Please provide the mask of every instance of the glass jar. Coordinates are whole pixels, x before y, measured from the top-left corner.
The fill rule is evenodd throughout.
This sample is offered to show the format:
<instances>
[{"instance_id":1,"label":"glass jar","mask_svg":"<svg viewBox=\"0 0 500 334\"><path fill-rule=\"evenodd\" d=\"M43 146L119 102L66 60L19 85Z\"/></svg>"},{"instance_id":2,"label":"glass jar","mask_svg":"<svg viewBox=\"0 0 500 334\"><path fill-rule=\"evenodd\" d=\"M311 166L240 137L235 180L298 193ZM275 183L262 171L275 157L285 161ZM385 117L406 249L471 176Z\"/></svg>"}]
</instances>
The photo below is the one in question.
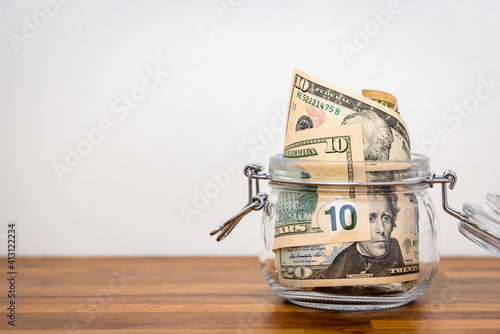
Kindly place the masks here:
<instances>
[{"instance_id":1,"label":"glass jar","mask_svg":"<svg viewBox=\"0 0 500 334\"><path fill-rule=\"evenodd\" d=\"M303 306L326 309L351 310L379 309L403 305L413 300L426 291L437 271L439 259L436 242L436 216L427 191L429 184L421 181L430 176L429 159L420 155L406 161L391 161L351 162L354 170L360 163L366 170L366 179L360 180L352 179L345 182L333 182L324 179L325 171L340 171L349 169L349 162L343 163L284 158L277 155L270 159L271 192L265 204L262 227L265 247L259 257L263 273L271 288L290 302ZM315 229L330 230L330 236L289 247L276 246L278 238L287 237L296 233L298 238L309 238ZM359 229L368 230L368 234L347 239L340 234L346 229L350 232ZM315 173L304 172L309 165L312 170L320 168L323 172ZM364 217L359 213L364 205L367 211ZM314 244L324 239L328 244ZM382 218L386 221L384 229ZM352 212L356 212L354 220Z\"/></svg>"},{"instance_id":2,"label":"glass jar","mask_svg":"<svg viewBox=\"0 0 500 334\"><path fill-rule=\"evenodd\" d=\"M246 165L244 172L249 182L248 204L236 215L213 231L211 235L219 234L217 241L224 239L244 216L253 210L263 209L262 227L264 248L259 257L263 274L272 289L286 300L301 306L335 310L364 310L389 308L407 304L425 292L432 282L438 269L439 257L437 246L437 218L427 189L441 183L444 211L460 220L459 230L463 235L500 257L500 195L488 194L488 203L481 205L464 204L464 213L453 209L447 203L447 189L454 189L457 178L453 171L447 169L441 177L431 173L429 160L425 155L413 154L411 159L395 161L361 161L333 162L295 158L284 158L280 155L271 156L269 173L262 173L263 166L257 163ZM259 180L268 180L272 190L269 194L259 192Z\"/></svg>"}]
</instances>

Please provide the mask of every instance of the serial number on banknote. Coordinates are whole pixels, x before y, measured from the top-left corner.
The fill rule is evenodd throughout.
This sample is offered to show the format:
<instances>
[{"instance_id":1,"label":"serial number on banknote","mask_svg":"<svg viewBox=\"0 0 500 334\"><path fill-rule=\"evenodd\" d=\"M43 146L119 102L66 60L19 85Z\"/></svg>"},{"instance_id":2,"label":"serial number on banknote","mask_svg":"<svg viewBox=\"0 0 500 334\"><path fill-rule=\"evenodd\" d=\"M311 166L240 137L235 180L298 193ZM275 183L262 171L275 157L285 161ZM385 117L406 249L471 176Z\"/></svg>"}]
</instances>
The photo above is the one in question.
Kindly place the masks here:
<instances>
[{"instance_id":1,"label":"serial number on banknote","mask_svg":"<svg viewBox=\"0 0 500 334\"><path fill-rule=\"evenodd\" d=\"M297 91L297 97L301 100L305 102L310 104L315 107L319 107L323 109L328 112L333 113L337 115L342 111L338 108L336 108L332 105L326 104L310 96L299 91L298 93Z\"/></svg>"}]
</instances>

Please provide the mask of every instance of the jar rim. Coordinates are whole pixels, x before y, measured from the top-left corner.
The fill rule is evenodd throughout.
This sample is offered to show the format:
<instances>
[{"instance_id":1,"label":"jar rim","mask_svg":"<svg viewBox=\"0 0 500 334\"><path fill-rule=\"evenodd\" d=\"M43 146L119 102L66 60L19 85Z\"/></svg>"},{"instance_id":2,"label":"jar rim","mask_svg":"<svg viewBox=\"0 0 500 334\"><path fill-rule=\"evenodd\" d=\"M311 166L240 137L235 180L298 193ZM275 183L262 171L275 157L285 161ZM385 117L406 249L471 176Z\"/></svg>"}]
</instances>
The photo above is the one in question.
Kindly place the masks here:
<instances>
[{"instance_id":1,"label":"jar rim","mask_svg":"<svg viewBox=\"0 0 500 334\"><path fill-rule=\"evenodd\" d=\"M347 185L352 186L378 186L413 185L425 182L431 175L429 158L422 154L416 153L412 153L412 158L405 160L391 160L377 161L373 160L367 161L327 161L318 159L286 158L279 154L274 155L270 158L269 177L272 183L277 183L299 184L315 186L343 186ZM315 173L311 173L312 169Z\"/></svg>"}]
</instances>

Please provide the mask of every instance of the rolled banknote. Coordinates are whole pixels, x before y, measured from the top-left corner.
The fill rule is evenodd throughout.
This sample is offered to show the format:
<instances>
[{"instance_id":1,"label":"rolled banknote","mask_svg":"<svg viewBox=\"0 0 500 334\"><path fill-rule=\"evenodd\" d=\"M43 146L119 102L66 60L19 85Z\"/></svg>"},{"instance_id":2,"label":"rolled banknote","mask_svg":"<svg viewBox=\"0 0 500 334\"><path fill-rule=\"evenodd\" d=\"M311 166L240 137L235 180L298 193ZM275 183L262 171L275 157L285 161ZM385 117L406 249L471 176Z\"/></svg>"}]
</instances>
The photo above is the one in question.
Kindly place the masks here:
<instances>
[{"instance_id":1,"label":"rolled banknote","mask_svg":"<svg viewBox=\"0 0 500 334\"><path fill-rule=\"evenodd\" d=\"M391 109L399 113L398 108L397 99L391 94L385 92L374 90L362 90L362 95L370 99Z\"/></svg>"}]
</instances>

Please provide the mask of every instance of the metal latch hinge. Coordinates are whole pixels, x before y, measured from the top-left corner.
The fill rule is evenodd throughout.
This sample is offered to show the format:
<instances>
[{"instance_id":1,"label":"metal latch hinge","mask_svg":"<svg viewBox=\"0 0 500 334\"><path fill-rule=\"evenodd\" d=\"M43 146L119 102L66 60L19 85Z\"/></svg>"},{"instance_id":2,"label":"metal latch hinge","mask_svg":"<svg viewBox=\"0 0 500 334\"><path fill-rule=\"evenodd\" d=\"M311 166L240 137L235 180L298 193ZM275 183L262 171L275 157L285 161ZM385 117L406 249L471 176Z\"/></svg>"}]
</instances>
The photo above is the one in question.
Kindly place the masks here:
<instances>
[{"instance_id":1,"label":"metal latch hinge","mask_svg":"<svg viewBox=\"0 0 500 334\"><path fill-rule=\"evenodd\" d=\"M268 197L267 193L260 192L259 185L259 180L269 178L269 174L263 173L259 173L265 168L259 163L254 163L244 166L244 173L248 178L248 204L237 214L224 223L219 226L210 233L211 236L219 234L216 240L220 241L227 237L244 216L253 210L258 211L263 208ZM255 196L254 193L254 188L253 186L255 180Z\"/></svg>"}]
</instances>

